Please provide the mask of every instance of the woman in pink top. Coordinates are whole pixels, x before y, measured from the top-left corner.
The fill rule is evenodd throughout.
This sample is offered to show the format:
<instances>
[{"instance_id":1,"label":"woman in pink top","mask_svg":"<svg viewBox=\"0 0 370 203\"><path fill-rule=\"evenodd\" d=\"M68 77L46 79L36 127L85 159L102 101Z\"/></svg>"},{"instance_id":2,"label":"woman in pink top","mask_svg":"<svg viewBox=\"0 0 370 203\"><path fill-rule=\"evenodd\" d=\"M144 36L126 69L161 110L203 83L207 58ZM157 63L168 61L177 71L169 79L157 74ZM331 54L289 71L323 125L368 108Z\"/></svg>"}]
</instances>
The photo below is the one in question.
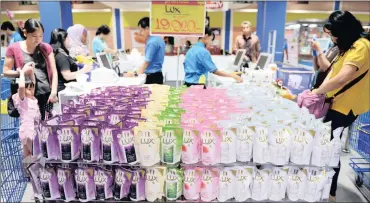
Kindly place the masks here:
<instances>
[{"instance_id":1,"label":"woman in pink top","mask_svg":"<svg viewBox=\"0 0 370 203\"><path fill-rule=\"evenodd\" d=\"M19 31L25 39L24 41L17 42L10 45L7 50L4 65L4 69L3 73L6 77L17 78L20 74L18 70L22 69L27 62L35 62L35 67L34 71L35 77L35 97L37 98L40 111L44 120L45 116L45 112L51 112L53 103L57 102L57 95L58 75L55 63L55 60L52 47L48 44L42 42L44 29L43 26L39 20L29 19L24 23L24 27Z\"/></svg>"},{"instance_id":2,"label":"woman in pink top","mask_svg":"<svg viewBox=\"0 0 370 203\"><path fill-rule=\"evenodd\" d=\"M32 143L36 136L36 130L41 117L39 109L38 102L34 95L35 91L35 79L34 72L35 62L28 62L22 69L18 69L19 75L19 85L18 92L12 96L15 108L17 108L20 115L19 137L23 147L24 158L32 154ZM27 80L26 82L25 75L27 75Z\"/></svg>"}]
</instances>

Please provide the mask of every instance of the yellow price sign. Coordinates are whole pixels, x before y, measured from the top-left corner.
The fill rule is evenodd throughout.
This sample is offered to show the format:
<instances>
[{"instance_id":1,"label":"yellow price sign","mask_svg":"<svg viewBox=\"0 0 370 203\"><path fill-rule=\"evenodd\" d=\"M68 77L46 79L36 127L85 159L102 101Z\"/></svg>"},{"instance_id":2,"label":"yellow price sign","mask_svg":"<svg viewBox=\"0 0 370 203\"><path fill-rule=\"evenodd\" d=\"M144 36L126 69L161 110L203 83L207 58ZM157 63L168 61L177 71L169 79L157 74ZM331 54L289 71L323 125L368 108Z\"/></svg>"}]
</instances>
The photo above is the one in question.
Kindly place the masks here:
<instances>
[{"instance_id":1,"label":"yellow price sign","mask_svg":"<svg viewBox=\"0 0 370 203\"><path fill-rule=\"evenodd\" d=\"M151 6L151 23L150 29L152 35L158 35L181 36L189 36L200 37L204 36L204 35L206 8L204 0L193 1L195 0L180 0L178 1L152 1Z\"/></svg>"}]
</instances>

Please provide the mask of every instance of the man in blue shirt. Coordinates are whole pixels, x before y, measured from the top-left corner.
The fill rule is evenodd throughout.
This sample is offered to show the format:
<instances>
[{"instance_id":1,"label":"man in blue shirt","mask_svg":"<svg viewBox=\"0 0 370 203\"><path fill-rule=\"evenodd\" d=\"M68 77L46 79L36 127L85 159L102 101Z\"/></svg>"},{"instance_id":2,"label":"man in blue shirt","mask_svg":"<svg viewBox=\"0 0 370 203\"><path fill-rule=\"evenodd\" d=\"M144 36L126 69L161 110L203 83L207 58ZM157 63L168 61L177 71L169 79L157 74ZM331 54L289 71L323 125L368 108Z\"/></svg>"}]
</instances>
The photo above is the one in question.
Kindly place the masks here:
<instances>
[{"instance_id":1,"label":"man in blue shirt","mask_svg":"<svg viewBox=\"0 0 370 203\"><path fill-rule=\"evenodd\" d=\"M7 21L4 21L1 26L1 30L6 33L6 35L10 38L9 45L15 42L22 41L24 40L21 36L16 30L15 32L15 28L11 22Z\"/></svg>"},{"instance_id":2,"label":"man in blue shirt","mask_svg":"<svg viewBox=\"0 0 370 203\"><path fill-rule=\"evenodd\" d=\"M185 79L185 86L200 85L205 85L205 81L200 81L202 75L207 76L209 72L215 74L219 76L234 78L238 82L243 82L242 78L236 75L231 73L227 73L217 69L216 65L213 63L210 52L206 48L207 44L208 44L212 41L213 35L212 30L208 26L205 30L205 36L200 38L196 44L195 44L187 51L184 63Z\"/></svg>"},{"instance_id":3,"label":"man in blue shirt","mask_svg":"<svg viewBox=\"0 0 370 203\"><path fill-rule=\"evenodd\" d=\"M164 41L161 37L157 36L150 36L150 21L149 17L143 17L138 23L140 31L140 35L144 37L146 42L145 53L145 62L139 67L138 71L133 74L136 75L145 73L147 76L146 80L146 84L163 84L163 80L162 67L164 61L165 51L165 46L166 46ZM132 74L128 73L124 76L132 76Z\"/></svg>"}]
</instances>

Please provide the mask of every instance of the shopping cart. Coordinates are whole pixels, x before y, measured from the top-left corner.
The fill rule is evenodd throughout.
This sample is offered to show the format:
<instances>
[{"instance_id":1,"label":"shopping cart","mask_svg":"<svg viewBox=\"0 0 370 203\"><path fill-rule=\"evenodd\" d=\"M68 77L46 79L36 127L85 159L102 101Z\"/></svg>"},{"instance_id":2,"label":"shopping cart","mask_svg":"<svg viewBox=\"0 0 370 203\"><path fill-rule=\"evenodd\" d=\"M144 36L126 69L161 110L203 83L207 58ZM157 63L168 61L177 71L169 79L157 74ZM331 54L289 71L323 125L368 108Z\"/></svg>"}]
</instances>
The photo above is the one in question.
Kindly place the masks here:
<instances>
[{"instance_id":1,"label":"shopping cart","mask_svg":"<svg viewBox=\"0 0 370 203\"><path fill-rule=\"evenodd\" d=\"M0 202L19 202L22 200L27 184L27 180L25 177L25 172L23 166L22 160L23 156L21 145L18 134L19 124L18 119L9 117L7 114L1 114L0 117L1 130L0 141ZM10 86L6 79L1 76L1 97L8 97L10 94Z\"/></svg>"},{"instance_id":2,"label":"shopping cart","mask_svg":"<svg viewBox=\"0 0 370 203\"><path fill-rule=\"evenodd\" d=\"M350 162L349 164L352 168L356 174L355 183L359 189L370 202L370 111L360 116L359 117L350 128L350 145L357 153L363 157L361 158L350 158Z\"/></svg>"}]
</instances>

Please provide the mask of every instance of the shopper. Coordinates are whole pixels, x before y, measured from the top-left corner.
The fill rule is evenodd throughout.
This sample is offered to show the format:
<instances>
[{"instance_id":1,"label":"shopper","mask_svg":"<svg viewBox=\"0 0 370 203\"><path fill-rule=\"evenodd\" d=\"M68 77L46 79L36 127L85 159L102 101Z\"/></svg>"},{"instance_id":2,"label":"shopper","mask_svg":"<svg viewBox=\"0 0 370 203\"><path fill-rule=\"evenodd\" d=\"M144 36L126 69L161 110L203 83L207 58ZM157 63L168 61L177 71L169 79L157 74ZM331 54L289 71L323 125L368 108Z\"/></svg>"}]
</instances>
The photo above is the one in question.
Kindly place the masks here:
<instances>
[{"instance_id":1,"label":"shopper","mask_svg":"<svg viewBox=\"0 0 370 203\"><path fill-rule=\"evenodd\" d=\"M82 56L86 56L90 55L90 52L87 46L88 41L87 38L87 31L85 27L83 25L79 24L75 24L67 29L68 36L69 40L69 54L71 57Z\"/></svg>"},{"instance_id":2,"label":"shopper","mask_svg":"<svg viewBox=\"0 0 370 203\"><path fill-rule=\"evenodd\" d=\"M24 65L23 69L16 69L19 73L19 85L18 92L12 96L15 108L17 109L20 115L20 121L21 119L19 130L19 137L23 147L23 156L24 158L32 155L32 143L36 136L37 125L40 120L40 113L39 109L38 102L34 95L35 91L35 77L34 72L35 62L29 62Z\"/></svg>"},{"instance_id":3,"label":"shopper","mask_svg":"<svg viewBox=\"0 0 370 203\"><path fill-rule=\"evenodd\" d=\"M45 118L45 112L51 113L53 103L57 102L57 93L58 77L55 62L54 55L52 51L52 47L48 44L42 42L44 29L43 26L39 20L29 19L24 23L24 28L20 29L21 36L23 36L26 40L11 44L7 49L6 56L4 63L4 70L3 72L5 76L14 78L19 77L19 71L16 69L22 69L23 66L29 62L35 62L35 67L35 95L38 101L39 108L43 119Z\"/></svg>"},{"instance_id":4,"label":"shopper","mask_svg":"<svg viewBox=\"0 0 370 203\"><path fill-rule=\"evenodd\" d=\"M143 74L144 72L147 76L146 80L146 84L163 84L163 80L162 67L164 61L165 51L166 46L162 38L158 36L150 36L150 19L147 17L143 17L138 23L140 31L139 35L142 36L145 40L146 45L145 50L145 62L139 67L138 71L133 74L127 73L124 75L131 77L134 75Z\"/></svg>"},{"instance_id":5,"label":"shopper","mask_svg":"<svg viewBox=\"0 0 370 203\"><path fill-rule=\"evenodd\" d=\"M9 45L15 42L22 41L23 39L19 33L19 32L16 31L15 28L11 22L7 21L6 21L2 23L1 28L2 31L5 32L8 37L9 39L10 37Z\"/></svg>"},{"instance_id":6,"label":"shopper","mask_svg":"<svg viewBox=\"0 0 370 203\"><path fill-rule=\"evenodd\" d=\"M363 30L361 23L348 11L334 11L329 17L328 21L324 27L324 31L330 35L332 40L337 46L339 50L339 55L334 61L331 67L331 72L319 88L313 90L312 93L317 94L325 94L329 97L331 97L351 81L359 78L364 75L364 77L343 93L334 99L332 105L323 122L331 122L331 136L342 136L344 129L352 124L356 120L357 116L370 110L370 78L369 74L370 60L370 41L362 36ZM337 172L333 178L330 194L330 199L335 200L338 179L340 167L333 169Z\"/></svg>"},{"instance_id":7,"label":"shopper","mask_svg":"<svg viewBox=\"0 0 370 203\"><path fill-rule=\"evenodd\" d=\"M205 36L200 38L197 43L192 46L187 52L185 58L184 64L185 78L185 85L189 86L196 85L205 85L200 79L202 75L207 76L209 72L220 76L234 78L238 83L243 81L238 75L228 73L218 70L215 64L213 63L210 52L205 47L212 41L213 35L211 28L205 28Z\"/></svg>"},{"instance_id":8,"label":"shopper","mask_svg":"<svg viewBox=\"0 0 370 203\"><path fill-rule=\"evenodd\" d=\"M65 84L74 81L76 81L76 77L78 73L86 73L91 71L91 65L86 65L78 72L78 66L76 62L69 54L68 50L70 42L69 36L65 30L61 29L56 29L52 31L50 44L53 48L53 51L55 56L56 66L58 73L58 92L65 89Z\"/></svg>"},{"instance_id":9,"label":"shopper","mask_svg":"<svg viewBox=\"0 0 370 203\"><path fill-rule=\"evenodd\" d=\"M175 38L166 36L162 39L164 40L166 46L165 47L166 54L173 54L174 44L174 39Z\"/></svg>"},{"instance_id":10,"label":"shopper","mask_svg":"<svg viewBox=\"0 0 370 203\"><path fill-rule=\"evenodd\" d=\"M329 70L330 65L338 55L339 53L339 49L335 44L331 47L324 53L320 46L318 42L312 41L311 44L311 48L317 52L317 56L314 56L313 60L313 64L316 72L315 77L313 81L313 88L317 88L322 84L330 70L330 68Z\"/></svg>"},{"instance_id":11,"label":"shopper","mask_svg":"<svg viewBox=\"0 0 370 203\"><path fill-rule=\"evenodd\" d=\"M239 49L245 49L246 51L246 55L250 61L255 62L257 62L260 52L260 44L258 36L252 33L251 27L251 23L249 21L245 21L241 24L243 33L240 35L236 37L233 51L235 52Z\"/></svg>"},{"instance_id":12,"label":"shopper","mask_svg":"<svg viewBox=\"0 0 370 203\"><path fill-rule=\"evenodd\" d=\"M117 50L109 48L108 47L106 43L106 41L108 38L111 31L109 27L106 25L101 25L96 32L96 36L94 38L92 42L92 47L94 55L94 56L98 53L104 52L110 54L116 53L117 51Z\"/></svg>"}]
</instances>

